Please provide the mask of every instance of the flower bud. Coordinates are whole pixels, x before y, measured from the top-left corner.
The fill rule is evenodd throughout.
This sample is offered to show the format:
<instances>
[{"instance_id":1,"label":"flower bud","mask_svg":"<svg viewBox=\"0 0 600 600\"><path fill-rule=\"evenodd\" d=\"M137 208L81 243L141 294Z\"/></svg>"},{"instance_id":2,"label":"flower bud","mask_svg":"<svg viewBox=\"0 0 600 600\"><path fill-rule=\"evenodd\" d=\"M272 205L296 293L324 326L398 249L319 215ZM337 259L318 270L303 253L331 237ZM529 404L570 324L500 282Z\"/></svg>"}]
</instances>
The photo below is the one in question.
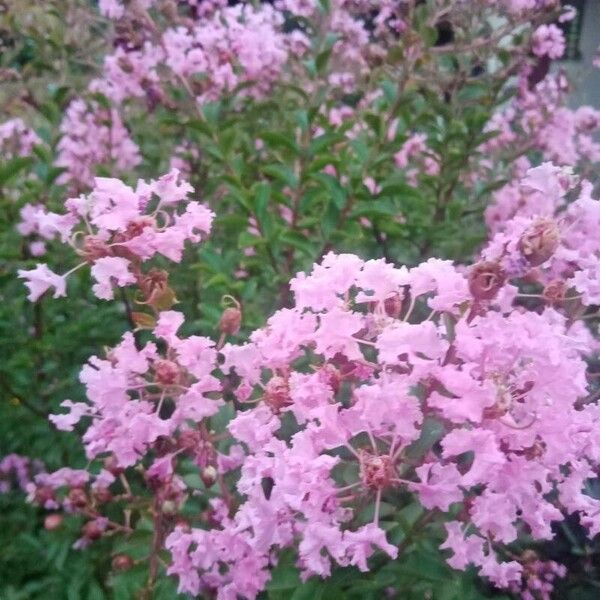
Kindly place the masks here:
<instances>
[{"instance_id":1,"label":"flower bud","mask_svg":"<svg viewBox=\"0 0 600 600\"><path fill-rule=\"evenodd\" d=\"M166 271L153 268L146 273L140 274L138 278L138 285L146 298L149 302L153 295L160 294L168 287L168 274Z\"/></svg>"},{"instance_id":2,"label":"flower bud","mask_svg":"<svg viewBox=\"0 0 600 600\"><path fill-rule=\"evenodd\" d=\"M92 493L94 499L97 503L101 504L109 502L112 498L112 493L106 488L95 488Z\"/></svg>"},{"instance_id":3,"label":"flower bud","mask_svg":"<svg viewBox=\"0 0 600 600\"><path fill-rule=\"evenodd\" d=\"M558 226L554 220L549 218L540 218L530 225L521 236L518 245L519 250L531 266L539 266L548 260L555 253L560 241L560 232Z\"/></svg>"},{"instance_id":4,"label":"flower bud","mask_svg":"<svg viewBox=\"0 0 600 600\"><path fill-rule=\"evenodd\" d=\"M376 455L363 450L360 454L360 474L363 484L367 487L374 489L380 489L388 486L394 477L395 472L392 460L390 456L382 455Z\"/></svg>"},{"instance_id":5,"label":"flower bud","mask_svg":"<svg viewBox=\"0 0 600 600\"><path fill-rule=\"evenodd\" d=\"M212 487L216 481L217 477L217 471L214 466L210 465L201 470L200 476L202 481L207 488Z\"/></svg>"},{"instance_id":6,"label":"flower bud","mask_svg":"<svg viewBox=\"0 0 600 600\"><path fill-rule=\"evenodd\" d=\"M192 429L181 431L177 443L179 449L184 449L188 452L193 452L200 446L201 442L201 435L199 431Z\"/></svg>"},{"instance_id":7,"label":"flower bud","mask_svg":"<svg viewBox=\"0 0 600 600\"><path fill-rule=\"evenodd\" d=\"M163 514L170 516L175 515L177 512L177 504L175 501L171 500L166 500L162 502L162 506L161 507Z\"/></svg>"},{"instance_id":8,"label":"flower bud","mask_svg":"<svg viewBox=\"0 0 600 600\"><path fill-rule=\"evenodd\" d=\"M553 305L560 305L564 302L566 295L567 290L567 286L565 282L560 280L554 280L547 285L544 289L542 294L544 299L548 304Z\"/></svg>"},{"instance_id":9,"label":"flower bud","mask_svg":"<svg viewBox=\"0 0 600 600\"><path fill-rule=\"evenodd\" d=\"M106 242L93 235L89 235L85 237L82 250L83 255L87 261L92 262L104 257L110 256L112 253Z\"/></svg>"},{"instance_id":10,"label":"flower bud","mask_svg":"<svg viewBox=\"0 0 600 600\"><path fill-rule=\"evenodd\" d=\"M87 504L88 500L87 495L84 489L80 488L72 488L69 492L67 497L69 504L76 508L84 508Z\"/></svg>"},{"instance_id":11,"label":"flower bud","mask_svg":"<svg viewBox=\"0 0 600 600\"><path fill-rule=\"evenodd\" d=\"M44 523L44 528L49 531L57 530L62 524L63 516L59 514L52 514L45 517Z\"/></svg>"},{"instance_id":12,"label":"flower bud","mask_svg":"<svg viewBox=\"0 0 600 600\"><path fill-rule=\"evenodd\" d=\"M402 296L399 294L394 294L392 297L388 298L384 301L384 308L385 312L389 317L396 318L400 316L402 310L403 300Z\"/></svg>"},{"instance_id":13,"label":"flower bud","mask_svg":"<svg viewBox=\"0 0 600 600\"><path fill-rule=\"evenodd\" d=\"M191 527L189 522L184 518L182 517L178 517L176 521L176 527L180 528L182 530L186 533L188 533L191 531ZM202 515L205 513L201 513L201 517L202 519Z\"/></svg>"},{"instance_id":14,"label":"flower bud","mask_svg":"<svg viewBox=\"0 0 600 600\"><path fill-rule=\"evenodd\" d=\"M175 362L167 360L159 360L154 363L154 370L157 383L164 385L171 385L177 382L180 374L180 370L178 365Z\"/></svg>"},{"instance_id":15,"label":"flower bud","mask_svg":"<svg viewBox=\"0 0 600 600\"><path fill-rule=\"evenodd\" d=\"M237 307L228 307L223 312L219 324L219 328L222 333L229 335L235 335L240 330L242 315L241 310Z\"/></svg>"},{"instance_id":16,"label":"flower bud","mask_svg":"<svg viewBox=\"0 0 600 600\"><path fill-rule=\"evenodd\" d=\"M498 262L482 261L473 265L468 276L469 291L475 300L492 300L504 284L506 280L506 275Z\"/></svg>"},{"instance_id":17,"label":"flower bud","mask_svg":"<svg viewBox=\"0 0 600 600\"><path fill-rule=\"evenodd\" d=\"M85 523L81 531L83 537L89 540L96 540L102 537L104 530L97 521L90 521Z\"/></svg>"},{"instance_id":18,"label":"flower bud","mask_svg":"<svg viewBox=\"0 0 600 600\"><path fill-rule=\"evenodd\" d=\"M34 493L35 502L43 506L48 502L54 500L54 491L51 487L47 486L37 487Z\"/></svg>"},{"instance_id":19,"label":"flower bud","mask_svg":"<svg viewBox=\"0 0 600 600\"><path fill-rule=\"evenodd\" d=\"M132 558L128 555L124 554L118 554L113 557L112 562L112 568L114 571L118 571L122 572L130 569L134 566L134 562Z\"/></svg>"},{"instance_id":20,"label":"flower bud","mask_svg":"<svg viewBox=\"0 0 600 600\"><path fill-rule=\"evenodd\" d=\"M273 376L265 386L264 399L265 402L276 414L283 408L290 405L292 402L290 395L288 382L282 377L278 376Z\"/></svg>"},{"instance_id":21,"label":"flower bud","mask_svg":"<svg viewBox=\"0 0 600 600\"><path fill-rule=\"evenodd\" d=\"M539 558L537 554L534 550L530 549L527 549L522 552L520 559L520 562L525 563L530 563L535 561Z\"/></svg>"}]
</instances>

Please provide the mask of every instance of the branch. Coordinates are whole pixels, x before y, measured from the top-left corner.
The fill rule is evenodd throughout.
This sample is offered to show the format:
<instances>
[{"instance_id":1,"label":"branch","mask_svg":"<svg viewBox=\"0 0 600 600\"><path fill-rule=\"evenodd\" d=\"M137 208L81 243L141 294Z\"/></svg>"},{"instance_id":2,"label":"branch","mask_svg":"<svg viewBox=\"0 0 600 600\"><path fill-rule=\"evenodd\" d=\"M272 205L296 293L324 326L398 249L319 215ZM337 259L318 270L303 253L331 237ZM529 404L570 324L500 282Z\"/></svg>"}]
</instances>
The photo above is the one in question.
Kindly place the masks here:
<instances>
[{"instance_id":1,"label":"branch","mask_svg":"<svg viewBox=\"0 0 600 600\"><path fill-rule=\"evenodd\" d=\"M45 419L47 419L49 413L40 408L33 404L22 395L18 393L14 390L4 374L0 372L0 386L12 397L17 399L19 403L36 415Z\"/></svg>"}]
</instances>

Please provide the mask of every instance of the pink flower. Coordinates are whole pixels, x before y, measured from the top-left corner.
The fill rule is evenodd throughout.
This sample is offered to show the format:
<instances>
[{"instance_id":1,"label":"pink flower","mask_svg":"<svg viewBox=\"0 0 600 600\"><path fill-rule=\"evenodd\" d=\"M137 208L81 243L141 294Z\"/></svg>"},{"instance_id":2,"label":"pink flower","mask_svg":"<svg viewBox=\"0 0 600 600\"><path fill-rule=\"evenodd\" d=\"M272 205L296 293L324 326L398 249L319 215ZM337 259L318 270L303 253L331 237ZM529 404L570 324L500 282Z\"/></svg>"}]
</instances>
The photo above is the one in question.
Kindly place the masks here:
<instances>
[{"instance_id":1,"label":"pink flower","mask_svg":"<svg viewBox=\"0 0 600 600\"><path fill-rule=\"evenodd\" d=\"M565 50L566 44L564 36L561 30L554 24L545 24L539 26L534 33L532 38L533 44L533 51L535 55L540 56L546 55L552 59L557 59L561 57Z\"/></svg>"},{"instance_id":2,"label":"pink flower","mask_svg":"<svg viewBox=\"0 0 600 600\"><path fill-rule=\"evenodd\" d=\"M357 566L360 570L364 572L368 571L367 559L373 554L373 547L378 547L387 553L391 559L396 559L399 550L394 546L387 542L386 536L384 531L374 524L370 523L355 531L348 531L344 532L344 541L347 545L347 552L349 556L350 564Z\"/></svg>"},{"instance_id":3,"label":"pink flower","mask_svg":"<svg viewBox=\"0 0 600 600\"><path fill-rule=\"evenodd\" d=\"M91 271L92 276L96 279L97 283L93 285L92 289L95 295L99 298L107 300L113 299L114 295L113 290L113 284L122 287L135 283L136 279L134 275L129 270L129 261L120 257L105 257L97 259L92 266Z\"/></svg>"},{"instance_id":4,"label":"pink flower","mask_svg":"<svg viewBox=\"0 0 600 600\"><path fill-rule=\"evenodd\" d=\"M184 317L182 313L170 310L172 311L162 311L159 318L156 326L154 332L157 337L165 339L168 343L172 345L177 343L178 339L176 335L177 332L184 322Z\"/></svg>"},{"instance_id":5,"label":"pink flower","mask_svg":"<svg viewBox=\"0 0 600 600\"><path fill-rule=\"evenodd\" d=\"M101 14L106 17L110 19L119 19L125 14L125 9L119 0L99 0L99 9Z\"/></svg>"},{"instance_id":6,"label":"pink flower","mask_svg":"<svg viewBox=\"0 0 600 600\"><path fill-rule=\"evenodd\" d=\"M64 414L53 414L49 415L49 419L56 427L58 429L62 431L72 431L75 424L79 422L83 416L87 414L89 409L88 405L84 403L75 403L69 400L66 400L61 403L60 407L68 408L71 412Z\"/></svg>"},{"instance_id":7,"label":"pink flower","mask_svg":"<svg viewBox=\"0 0 600 600\"><path fill-rule=\"evenodd\" d=\"M55 290L53 296L55 298L66 296L66 281L64 276L60 276L53 272L44 264L38 264L35 269L27 270L19 270L18 273L19 278L24 279L26 287L29 289L28 299L32 302L37 301L45 292L51 288Z\"/></svg>"}]
</instances>

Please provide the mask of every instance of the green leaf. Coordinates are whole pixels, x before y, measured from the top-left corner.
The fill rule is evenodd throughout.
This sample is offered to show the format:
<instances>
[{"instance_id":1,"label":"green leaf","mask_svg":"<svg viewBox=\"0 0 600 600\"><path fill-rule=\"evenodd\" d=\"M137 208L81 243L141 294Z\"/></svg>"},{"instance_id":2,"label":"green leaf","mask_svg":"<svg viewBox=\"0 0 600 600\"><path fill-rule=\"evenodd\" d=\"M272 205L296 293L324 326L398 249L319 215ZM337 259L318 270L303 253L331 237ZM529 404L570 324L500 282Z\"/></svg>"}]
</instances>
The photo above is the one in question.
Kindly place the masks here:
<instances>
[{"instance_id":1,"label":"green leaf","mask_svg":"<svg viewBox=\"0 0 600 600\"><path fill-rule=\"evenodd\" d=\"M282 242L296 248L308 257L313 257L315 253L315 248L313 243L307 239L307 237L296 232L287 230L283 230L279 237Z\"/></svg>"},{"instance_id":2,"label":"green leaf","mask_svg":"<svg viewBox=\"0 0 600 600\"><path fill-rule=\"evenodd\" d=\"M273 164L262 167L263 173L272 177L275 179L280 181L292 188L296 188L298 185L298 179L289 166L278 164Z\"/></svg>"},{"instance_id":3,"label":"green leaf","mask_svg":"<svg viewBox=\"0 0 600 600\"><path fill-rule=\"evenodd\" d=\"M320 172L311 174L311 180L321 183L325 188L337 208L341 210L345 206L348 194L337 179L328 174Z\"/></svg>"},{"instance_id":4,"label":"green leaf","mask_svg":"<svg viewBox=\"0 0 600 600\"><path fill-rule=\"evenodd\" d=\"M185 125L185 127L199 132L208 137L212 137L213 131L209 125L205 120L197 119L190 119Z\"/></svg>"},{"instance_id":5,"label":"green leaf","mask_svg":"<svg viewBox=\"0 0 600 600\"><path fill-rule=\"evenodd\" d=\"M300 154L300 149L295 141L290 136L278 132L264 131L258 134L258 137L264 141L270 148L287 150L296 155Z\"/></svg>"},{"instance_id":6,"label":"green leaf","mask_svg":"<svg viewBox=\"0 0 600 600\"><path fill-rule=\"evenodd\" d=\"M17 157L8 161L0 166L0 186L3 186L16 177L21 172L32 165L33 160L29 157Z\"/></svg>"},{"instance_id":7,"label":"green leaf","mask_svg":"<svg viewBox=\"0 0 600 600\"><path fill-rule=\"evenodd\" d=\"M340 210L336 206L334 202L329 202L321 223L321 227L324 235L328 240L332 233L337 227L339 221L340 215Z\"/></svg>"},{"instance_id":8,"label":"green leaf","mask_svg":"<svg viewBox=\"0 0 600 600\"><path fill-rule=\"evenodd\" d=\"M332 53L332 48L329 48L318 54L315 60L315 64L316 72L320 74L324 71L327 65Z\"/></svg>"},{"instance_id":9,"label":"green leaf","mask_svg":"<svg viewBox=\"0 0 600 600\"><path fill-rule=\"evenodd\" d=\"M324 149L331 150L333 146L347 139L344 134L336 132L331 132L320 135L312 140L309 145L309 153L313 156L317 154Z\"/></svg>"},{"instance_id":10,"label":"green leaf","mask_svg":"<svg viewBox=\"0 0 600 600\"><path fill-rule=\"evenodd\" d=\"M305 583L296 588L289 600L320 600L326 597L324 595L326 588L326 583L316 578L312 578Z\"/></svg>"},{"instance_id":11,"label":"green leaf","mask_svg":"<svg viewBox=\"0 0 600 600\"><path fill-rule=\"evenodd\" d=\"M271 218L269 214L268 209L272 191L272 186L268 183L263 182L255 184L253 191L254 193L254 211L264 233L269 237L271 224Z\"/></svg>"}]
</instances>

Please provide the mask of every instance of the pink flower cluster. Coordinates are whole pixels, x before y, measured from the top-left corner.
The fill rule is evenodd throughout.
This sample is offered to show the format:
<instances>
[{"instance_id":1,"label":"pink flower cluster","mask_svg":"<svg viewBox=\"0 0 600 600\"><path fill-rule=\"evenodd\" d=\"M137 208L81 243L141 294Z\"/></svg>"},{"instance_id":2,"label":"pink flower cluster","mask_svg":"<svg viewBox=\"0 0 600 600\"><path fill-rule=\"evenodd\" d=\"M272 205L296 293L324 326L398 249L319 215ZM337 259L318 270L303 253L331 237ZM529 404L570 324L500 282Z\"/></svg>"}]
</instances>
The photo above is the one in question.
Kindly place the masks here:
<instances>
[{"instance_id":1,"label":"pink flower cluster","mask_svg":"<svg viewBox=\"0 0 600 600\"><path fill-rule=\"evenodd\" d=\"M117 110L103 108L94 102L89 103L82 99L75 99L69 105L60 127L62 137L58 145L59 155L55 165L66 169L59 179L59 183L69 183L76 189L93 184L96 166L103 165L109 166L117 173L123 173L137 166L140 162L139 148L132 140Z\"/></svg>"},{"instance_id":2,"label":"pink flower cluster","mask_svg":"<svg viewBox=\"0 0 600 600\"><path fill-rule=\"evenodd\" d=\"M180 24L158 31L149 16L145 42L131 49L120 45L115 52L105 58L102 77L93 81L90 86L93 91L101 92L118 105L128 98L146 98L150 104L164 98L169 81L179 85L183 80L197 102L202 103L217 99L224 93L229 92L241 84L247 84L244 93L259 96L268 91L273 81L277 80L288 57L288 37L280 31L283 21L281 14L268 5L257 9L245 3L236 6L224 8L205 18ZM166 72L161 66L169 67Z\"/></svg>"},{"instance_id":3,"label":"pink flower cluster","mask_svg":"<svg viewBox=\"0 0 600 600\"><path fill-rule=\"evenodd\" d=\"M136 349L133 335L127 332L119 345L112 349L106 358L92 357L81 373L80 379L86 388L88 403L74 403L68 400L61 405L69 409L69 413L49 417L60 430L69 430L84 417L91 417L91 423L83 437L87 455L91 459L107 452L113 454L117 467L127 467L135 464L160 437L172 437L179 428L186 429L187 420L196 422L216 414L222 401L210 398L209 394L220 389L219 381L211 375L216 366L217 353L211 340L198 336L181 339L176 332L183 322L183 314L173 311L163 311L155 328L156 337L168 346L166 352L160 354L155 343L149 343L140 350Z\"/></svg>"},{"instance_id":4,"label":"pink flower cluster","mask_svg":"<svg viewBox=\"0 0 600 600\"><path fill-rule=\"evenodd\" d=\"M588 306L600 304L597 287L600 246L592 233L600 228L600 203L590 197L588 183L581 184L578 199L565 206L565 197L578 183L562 168L547 164L527 172L520 185L534 206L550 206L552 214L517 215L494 236L478 262L468 269L434 258L410 269L346 254L329 253L309 274L299 273L290 283L296 305L278 311L242 345L223 342L240 328L240 307L226 309L220 324L223 336L217 345L202 336L180 337L183 314L169 310L158 313L153 342L138 348L131 332L103 358L93 356L80 373L88 401L62 403L69 412L50 417L57 427L69 430L82 419L90 419L83 440L89 460L107 457L98 475L66 469L38 476L28 488L31 499L51 509L80 510L88 519L77 546L130 527L105 519L90 500L98 487L106 503L120 485L119 498L132 498L124 472L134 466L154 496L153 516L171 524L163 539L173 558L167 572L178 576L180 592L216 594L220 599L255 598L266 585L279 550L294 547L303 577L329 575L334 564L368 570L370 556L379 551L394 559L400 550L385 535L390 513L381 508L397 501L398 492L413 494L424 509L446 521L448 563L458 570L474 564L494 585L530 596L548 592L563 567L505 551L523 534L542 541L553 538L552 523L575 511L592 536L599 532L600 501L585 494L585 482L596 474L600 460L598 404L588 393L587 360L599 347L582 320ZM178 261L183 241L180 222L207 232L212 214L193 202L174 221L178 251L165 252L156 223L168 204L181 203L190 189L172 173L153 183L140 183L135 191L114 180L99 180L92 195L67 201L69 211L97 229L86 245L98 296L110 297L112 283L129 284L129 265L160 251ZM174 519L192 492L176 470L192 459L205 489L220 484L198 526ZM210 418L230 411L237 409L223 432L213 432ZM104 257L125 260L123 273L102 261ZM151 193L159 197L150 224ZM544 288L539 294L525 293L532 284ZM114 238L134 229L136 236Z\"/></svg>"},{"instance_id":5,"label":"pink flower cluster","mask_svg":"<svg viewBox=\"0 0 600 600\"><path fill-rule=\"evenodd\" d=\"M529 284L543 287L542 294L548 302L561 305L571 298L586 306L600 304L600 242L593 232L600 226L600 204L591 197L592 185L587 181L581 182L578 199L567 203L567 195L577 183L569 169L557 167L548 162L538 167L530 170L514 190L515 196L508 197L514 217L495 227L496 232L483 254L486 259L499 262L506 273L514 277L527 275ZM575 291L569 295L570 288Z\"/></svg>"},{"instance_id":6,"label":"pink flower cluster","mask_svg":"<svg viewBox=\"0 0 600 600\"><path fill-rule=\"evenodd\" d=\"M42 471L43 467L40 461L32 460L28 457L17 454L7 454L0 461L0 493L6 493L15 487L25 491L31 482L31 478L34 473Z\"/></svg>"},{"instance_id":7,"label":"pink flower cluster","mask_svg":"<svg viewBox=\"0 0 600 600\"><path fill-rule=\"evenodd\" d=\"M542 25L536 29L532 37L533 47L533 51L536 56L547 56L551 59L559 59L563 54L566 47L566 43L563 32L554 24Z\"/></svg>"},{"instance_id":8,"label":"pink flower cluster","mask_svg":"<svg viewBox=\"0 0 600 600\"><path fill-rule=\"evenodd\" d=\"M439 158L427 147L427 138L426 134L420 133L414 133L404 143L400 150L394 154L394 161L397 168L405 170L407 180L413 185L417 185L418 176L423 174L433 176L439 174Z\"/></svg>"},{"instance_id":9,"label":"pink flower cluster","mask_svg":"<svg viewBox=\"0 0 600 600\"><path fill-rule=\"evenodd\" d=\"M548 76L532 87L528 78L529 72L527 68L522 75L518 93L513 102L496 114L486 128L491 131L500 133L485 144L484 151L513 153L518 150L520 155L533 148L541 152L544 159L560 165L584 167L586 162L596 162L600 160L600 145L593 137L600 127L600 111L588 106L583 106L574 110L565 106L565 100L570 87L563 73Z\"/></svg>"},{"instance_id":10,"label":"pink flower cluster","mask_svg":"<svg viewBox=\"0 0 600 600\"><path fill-rule=\"evenodd\" d=\"M109 299L113 298L113 286L122 287L136 283L143 289L148 299L166 281L166 277L152 271L143 274L140 266L157 254L180 263L186 240L196 244L210 231L213 214L207 207L196 201L190 201L186 198L193 190L189 183L179 181L179 171L173 170L156 181L146 182L140 180L134 190L117 179L96 178L94 188L90 194L68 199L65 204L66 214L51 213L40 207L28 207L20 228L23 233L40 232L47 239L55 235L68 242L85 261L63 275L57 275L44 264L38 264L34 270L19 270L19 277L25 280L30 292L29 299L35 301L50 288L54 288L54 297L64 296L66 292L66 276L86 264L90 264L92 277L96 280L92 290L98 298Z\"/></svg>"},{"instance_id":11,"label":"pink flower cluster","mask_svg":"<svg viewBox=\"0 0 600 600\"><path fill-rule=\"evenodd\" d=\"M5 158L23 157L31 154L33 147L41 142L40 137L19 118L14 118L0 124L0 150Z\"/></svg>"}]
</instances>

